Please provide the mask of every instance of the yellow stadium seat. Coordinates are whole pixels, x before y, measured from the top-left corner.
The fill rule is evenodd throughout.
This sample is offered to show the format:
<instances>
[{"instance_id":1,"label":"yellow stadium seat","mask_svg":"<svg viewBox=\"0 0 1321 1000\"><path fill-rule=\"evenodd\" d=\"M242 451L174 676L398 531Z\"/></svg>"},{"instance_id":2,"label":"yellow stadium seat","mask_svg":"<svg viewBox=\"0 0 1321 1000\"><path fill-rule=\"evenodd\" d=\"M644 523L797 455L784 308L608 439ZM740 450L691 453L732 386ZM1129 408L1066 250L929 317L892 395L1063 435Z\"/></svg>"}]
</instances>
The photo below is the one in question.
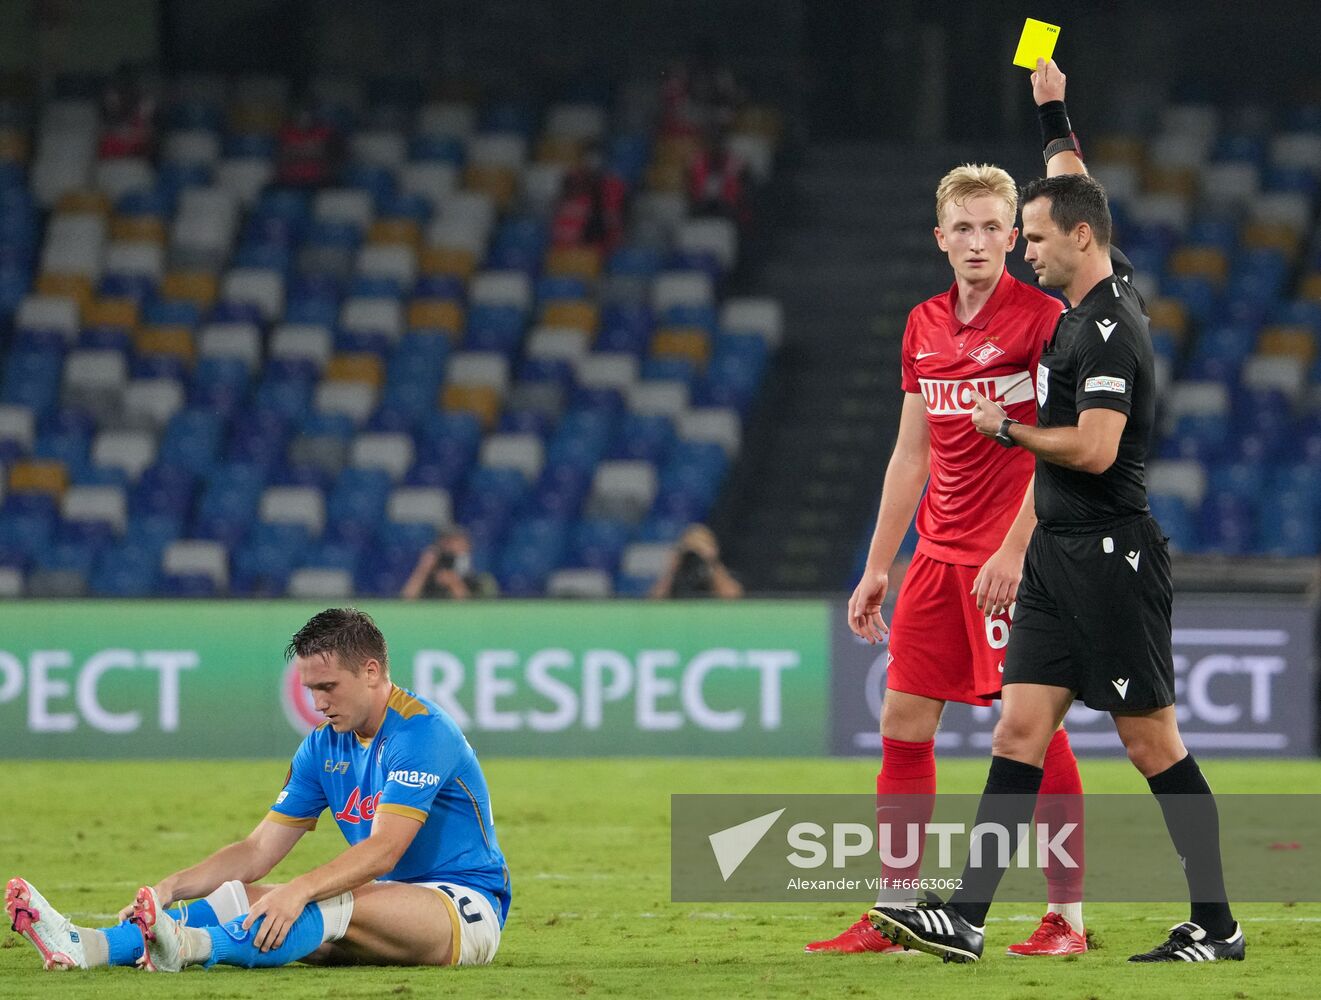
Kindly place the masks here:
<instances>
[{"instance_id":1,"label":"yellow stadium seat","mask_svg":"<svg viewBox=\"0 0 1321 1000\"><path fill-rule=\"evenodd\" d=\"M1181 300L1171 298L1160 298L1151 303L1148 309L1152 329L1163 329L1171 332L1179 342L1186 336L1188 325L1187 309Z\"/></svg>"},{"instance_id":2,"label":"yellow stadium seat","mask_svg":"<svg viewBox=\"0 0 1321 1000\"><path fill-rule=\"evenodd\" d=\"M58 199L55 210L57 214L66 213L90 213L102 215L110 214L111 202L108 196L104 192L91 190L73 190L65 193Z\"/></svg>"},{"instance_id":3,"label":"yellow stadium seat","mask_svg":"<svg viewBox=\"0 0 1321 1000\"><path fill-rule=\"evenodd\" d=\"M209 308L215 301L217 294L217 280L215 275L208 272L196 271L167 273L161 283L160 292L162 298L191 301L203 309Z\"/></svg>"},{"instance_id":4,"label":"yellow stadium seat","mask_svg":"<svg viewBox=\"0 0 1321 1000\"><path fill-rule=\"evenodd\" d=\"M581 158L582 146L580 141L572 137L555 135L546 135L538 141L534 158L541 163L557 164L569 168L577 166Z\"/></svg>"},{"instance_id":5,"label":"yellow stadium seat","mask_svg":"<svg viewBox=\"0 0 1321 1000\"><path fill-rule=\"evenodd\" d=\"M424 275L450 275L468 280L476 269L476 257L470 250L454 247L429 247L422 251L419 258L419 268Z\"/></svg>"},{"instance_id":6,"label":"yellow stadium seat","mask_svg":"<svg viewBox=\"0 0 1321 1000\"><path fill-rule=\"evenodd\" d=\"M407 317L409 328L438 328L455 337L463 332L465 318L464 309L457 301L438 299L417 299L410 303Z\"/></svg>"},{"instance_id":7,"label":"yellow stadium seat","mask_svg":"<svg viewBox=\"0 0 1321 1000\"><path fill-rule=\"evenodd\" d=\"M541 312L541 323L547 326L564 327L580 330L591 336L595 334L599 318L599 308L592 302L585 300L573 300L563 299L547 302Z\"/></svg>"},{"instance_id":8,"label":"yellow stadium seat","mask_svg":"<svg viewBox=\"0 0 1321 1000\"><path fill-rule=\"evenodd\" d=\"M736 115L733 126L735 132L760 134L778 143L783 133L783 125L781 113L776 108L760 105L753 105L741 109Z\"/></svg>"},{"instance_id":9,"label":"yellow stadium seat","mask_svg":"<svg viewBox=\"0 0 1321 1000\"><path fill-rule=\"evenodd\" d=\"M137 327L139 320L139 310L137 302L130 298L108 298L95 300L84 306L82 319L85 326L99 326L120 327L131 331Z\"/></svg>"},{"instance_id":10,"label":"yellow stadium seat","mask_svg":"<svg viewBox=\"0 0 1321 1000\"><path fill-rule=\"evenodd\" d=\"M1321 272L1311 272L1304 277L1301 283L1299 294L1301 298L1316 301L1321 299Z\"/></svg>"},{"instance_id":11,"label":"yellow stadium seat","mask_svg":"<svg viewBox=\"0 0 1321 1000\"><path fill-rule=\"evenodd\" d=\"M30 143L27 136L22 131L11 128L0 129L0 160L19 163L26 163L30 153Z\"/></svg>"},{"instance_id":12,"label":"yellow stadium seat","mask_svg":"<svg viewBox=\"0 0 1321 1000\"><path fill-rule=\"evenodd\" d=\"M545 263L546 274L553 277L576 277L586 281L593 281L599 277L602 265L600 250L592 247L554 247L548 252Z\"/></svg>"},{"instance_id":13,"label":"yellow stadium seat","mask_svg":"<svg viewBox=\"0 0 1321 1000\"><path fill-rule=\"evenodd\" d=\"M112 240L152 242L161 246L166 242L167 232L164 219L152 216L117 216L110 221L110 236Z\"/></svg>"},{"instance_id":14,"label":"yellow stadium seat","mask_svg":"<svg viewBox=\"0 0 1321 1000\"><path fill-rule=\"evenodd\" d=\"M694 327L671 327L658 330L651 341L651 354L656 357L672 357L687 358L700 367L705 367L710 355L710 342L706 330Z\"/></svg>"},{"instance_id":15,"label":"yellow stadium seat","mask_svg":"<svg viewBox=\"0 0 1321 1000\"><path fill-rule=\"evenodd\" d=\"M1184 246L1175 251L1170 258L1169 269L1173 275L1184 277L1203 277L1211 280L1217 284L1223 284L1227 277L1229 266L1226 256L1219 248L1211 247Z\"/></svg>"},{"instance_id":16,"label":"yellow stadium seat","mask_svg":"<svg viewBox=\"0 0 1321 1000\"><path fill-rule=\"evenodd\" d=\"M68 485L68 471L62 462L50 460L35 460L18 461L10 468L9 479L9 491L13 493L45 493L58 497L62 496Z\"/></svg>"},{"instance_id":17,"label":"yellow stadium seat","mask_svg":"<svg viewBox=\"0 0 1321 1000\"><path fill-rule=\"evenodd\" d=\"M80 309L85 308L92 298L92 280L84 275L46 273L39 276L36 285L37 294L56 296L66 296L74 299L79 303Z\"/></svg>"},{"instance_id":18,"label":"yellow stadium seat","mask_svg":"<svg viewBox=\"0 0 1321 1000\"><path fill-rule=\"evenodd\" d=\"M518 189L518 176L512 168L500 166L472 164L467 167L464 174L464 185L467 190L487 195L499 211L503 212L511 206Z\"/></svg>"},{"instance_id":19,"label":"yellow stadium seat","mask_svg":"<svg viewBox=\"0 0 1321 1000\"><path fill-rule=\"evenodd\" d=\"M439 403L444 410L454 412L470 412L478 418L484 429L489 430L495 426L501 412L501 398L498 390L492 386L449 384L441 390Z\"/></svg>"},{"instance_id":20,"label":"yellow stadium seat","mask_svg":"<svg viewBox=\"0 0 1321 1000\"><path fill-rule=\"evenodd\" d=\"M1244 247L1248 249L1273 249L1282 253L1291 260L1296 256L1300 248L1300 231L1289 225L1280 223L1248 223L1242 229L1240 235Z\"/></svg>"},{"instance_id":21,"label":"yellow stadium seat","mask_svg":"<svg viewBox=\"0 0 1321 1000\"><path fill-rule=\"evenodd\" d=\"M1140 167L1144 160L1144 147L1141 141L1130 136L1118 136L1113 135L1099 137L1091 142L1085 151L1090 161L1112 164L1124 164Z\"/></svg>"},{"instance_id":22,"label":"yellow stadium seat","mask_svg":"<svg viewBox=\"0 0 1321 1000\"><path fill-rule=\"evenodd\" d=\"M153 354L177 356L191 367L194 358L195 348L192 332L189 327L180 325L159 325L146 327L133 334L134 350L141 355Z\"/></svg>"},{"instance_id":23,"label":"yellow stadium seat","mask_svg":"<svg viewBox=\"0 0 1321 1000\"><path fill-rule=\"evenodd\" d=\"M700 148L700 142L696 137L687 135L665 137L657 144L654 162L658 165L668 165L678 167L680 171L684 170Z\"/></svg>"},{"instance_id":24,"label":"yellow stadium seat","mask_svg":"<svg viewBox=\"0 0 1321 1000\"><path fill-rule=\"evenodd\" d=\"M378 355L371 353L359 352L337 354L330 359L324 373L324 380L330 381L366 383L378 388L384 383L384 363Z\"/></svg>"},{"instance_id":25,"label":"yellow stadium seat","mask_svg":"<svg viewBox=\"0 0 1321 1000\"><path fill-rule=\"evenodd\" d=\"M368 243L378 245L404 244L415 248L420 241L421 233L418 223L414 219L401 218L380 219L372 224L368 232Z\"/></svg>"},{"instance_id":26,"label":"yellow stadium seat","mask_svg":"<svg viewBox=\"0 0 1321 1000\"><path fill-rule=\"evenodd\" d=\"M258 102L245 102L234 107L228 116L231 131L242 133L251 132L270 134L277 133L282 123L282 115L279 107Z\"/></svg>"},{"instance_id":27,"label":"yellow stadium seat","mask_svg":"<svg viewBox=\"0 0 1321 1000\"><path fill-rule=\"evenodd\" d=\"M1197 174L1193 169L1181 167L1166 167L1151 165L1144 171L1144 189L1149 193L1175 195L1190 199L1196 195L1198 186Z\"/></svg>"},{"instance_id":28,"label":"yellow stadium seat","mask_svg":"<svg viewBox=\"0 0 1321 1000\"><path fill-rule=\"evenodd\" d=\"M1308 328L1300 326L1281 326L1266 327L1259 336L1256 350L1259 355L1293 357L1310 366L1315 358L1317 349L1316 337Z\"/></svg>"},{"instance_id":29,"label":"yellow stadium seat","mask_svg":"<svg viewBox=\"0 0 1321 1000\"><path fill-rule=\"evenodd\" d=\"M648 167L646 174L646 187L649 191L666 193L683 191L685 186L685 169L681 164L663 163L656 163Z\"/></svg>"}]
</instances>

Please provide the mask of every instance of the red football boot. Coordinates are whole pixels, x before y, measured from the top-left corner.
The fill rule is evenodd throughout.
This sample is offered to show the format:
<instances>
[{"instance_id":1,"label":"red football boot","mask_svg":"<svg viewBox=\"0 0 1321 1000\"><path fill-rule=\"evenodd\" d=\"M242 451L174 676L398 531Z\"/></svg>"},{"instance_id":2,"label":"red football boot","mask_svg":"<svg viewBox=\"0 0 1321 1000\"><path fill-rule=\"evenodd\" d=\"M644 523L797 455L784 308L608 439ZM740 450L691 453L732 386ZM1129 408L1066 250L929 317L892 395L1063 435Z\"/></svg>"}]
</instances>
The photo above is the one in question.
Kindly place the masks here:
<instances>
[{"instance_id":1,"label":"red football boot","mask_svg":"<svg viewBox=\"0 0 1321 1000\"><path fill-rule=\"evenodd\" d=\"M892 942L873 927L865 913L860 920L832 939L812 942L805 946L805 951L809 953L831 952L849 954L869 952L887 954L908 954L910 950Z\"/></svg>"},{"instance_id":2,"label":"red football boot","mask_svg":"<svg viewBox=\"0 0 1321 1000\"><path fill-rule=\"evenodd\" d=\"M1088 948L1085 936L1075 931L1070 923L1061 914L1047 911L1039 925L1026 941L1009 946L1007 950L1009 954L1020 956L1054 956L1086 953Z\"/></svg>"}]
</instances>

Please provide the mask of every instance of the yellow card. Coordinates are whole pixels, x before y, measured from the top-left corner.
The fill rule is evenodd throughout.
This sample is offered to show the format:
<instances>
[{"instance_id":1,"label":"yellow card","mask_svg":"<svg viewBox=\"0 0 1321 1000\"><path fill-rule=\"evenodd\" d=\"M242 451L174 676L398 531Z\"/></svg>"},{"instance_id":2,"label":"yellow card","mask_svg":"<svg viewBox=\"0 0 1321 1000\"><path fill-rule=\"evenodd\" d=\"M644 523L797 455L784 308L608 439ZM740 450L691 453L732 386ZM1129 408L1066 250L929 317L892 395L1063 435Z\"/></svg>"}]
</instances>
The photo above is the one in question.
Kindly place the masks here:
<instances>
[{"instance_id":1,"label":"yellow card","mask_svg":"<svg viewBox=\"0 0 1321 1000\"><path fill-rule=\"evenodd\" d=\"M1060 27L1027 17L1013 61L1014 65L1036 71L1038 58L1049 61L1059 37Z\"/></svg>"}]
</instances>

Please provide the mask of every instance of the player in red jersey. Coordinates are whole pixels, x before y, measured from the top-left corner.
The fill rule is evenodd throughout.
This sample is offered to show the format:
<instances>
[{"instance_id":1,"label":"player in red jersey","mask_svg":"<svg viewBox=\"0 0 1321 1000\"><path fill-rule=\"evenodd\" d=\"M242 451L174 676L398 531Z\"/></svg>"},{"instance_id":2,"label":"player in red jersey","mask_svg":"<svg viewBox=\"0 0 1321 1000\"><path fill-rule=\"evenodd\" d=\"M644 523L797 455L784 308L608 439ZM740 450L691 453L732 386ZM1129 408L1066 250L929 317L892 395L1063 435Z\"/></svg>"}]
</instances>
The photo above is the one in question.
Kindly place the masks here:
<instances>
[{"instance_id":1,"label":"player in red jersey","mask_svg":"<svg viewBox=\"0 0 1321 1000\"><path fill-rule=\"evenodd\" d=\"M918 305L909 315L901 350L901 383L905 394L898 434L887 470L866 568L849 602L849 624L855 634L874 644L890 633L889 664L881 720L883 754L876 792L893 830L930 821L936 785L934 738L946 701L988 706L1001 689L1002 656L1027 544L1036 520L1028 490L1034 473L1031 458L977 433L969 420L977 392L999 402L1013 419L1035 423L1035 374L1038 360L1063 308L1059 301L1009 275L1004 260L1016 243L1017 186L1005 170L989 165L963 165L949 172L937 187L935 240L949 260L956 279L947 291ZM1019 955L1070 954L1087 950L1081 904L1081 869L1047 868L1049 910L1031 938L1009 949ZM1061 727L1047 750L1042 794L1052 796L1082 792L1076 761ZM864 918L836 937L806 945L809 952L901 952ZM902 585L890 630L880 612L889 587L889 571L915 510L920 541ZM886 866L888 886L909 897L920 894L905 882L920 877L921 843L911 866ZM910 856L910 846L896 841L894 856ZM1081 843L1070 843L1070 852L1081 857Z\"/></svg>"}]
</instances>

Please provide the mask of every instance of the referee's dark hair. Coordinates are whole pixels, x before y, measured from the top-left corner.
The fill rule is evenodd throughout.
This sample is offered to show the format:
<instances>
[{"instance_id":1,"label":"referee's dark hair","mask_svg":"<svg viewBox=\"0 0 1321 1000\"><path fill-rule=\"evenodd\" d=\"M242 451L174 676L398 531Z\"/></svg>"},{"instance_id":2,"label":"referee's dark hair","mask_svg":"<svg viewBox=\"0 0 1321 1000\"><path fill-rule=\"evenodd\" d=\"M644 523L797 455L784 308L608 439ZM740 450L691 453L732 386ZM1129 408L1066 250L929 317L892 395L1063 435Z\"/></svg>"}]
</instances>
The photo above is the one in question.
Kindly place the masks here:
<instances>
[{"instance_id":1,"label":"referee's dark hair","mask_svg":"<svg viewBox=\"0 0 1321 1000\"><path fill-rule=\"evenodd\" d=\"M354 608L329 608L315 615L293 636L285 650L286 660L297 656L306 658L318 654L337 654L344 668L356 676L368 659L376 659L388 676L388 656L385 638L369 614Z\"/></svg>"},{"instance_id":2,"label":"referee's dark hair","mask_svg":"<svg viewBox=\"0 0 1321 1000\"><path fill-rule=\"evenodd\" d=\"M1023 206L1039 198L1051 198L1050 218L1062 233L1070 233L1080 223L1088 223L1098 246L1108 247L1111 241L1112 223L1107 197L1101 184L1088 174L1065 174L1052 177L1035 179L1024 186L1020 201Z\"/></svg>"}]
</instances>

